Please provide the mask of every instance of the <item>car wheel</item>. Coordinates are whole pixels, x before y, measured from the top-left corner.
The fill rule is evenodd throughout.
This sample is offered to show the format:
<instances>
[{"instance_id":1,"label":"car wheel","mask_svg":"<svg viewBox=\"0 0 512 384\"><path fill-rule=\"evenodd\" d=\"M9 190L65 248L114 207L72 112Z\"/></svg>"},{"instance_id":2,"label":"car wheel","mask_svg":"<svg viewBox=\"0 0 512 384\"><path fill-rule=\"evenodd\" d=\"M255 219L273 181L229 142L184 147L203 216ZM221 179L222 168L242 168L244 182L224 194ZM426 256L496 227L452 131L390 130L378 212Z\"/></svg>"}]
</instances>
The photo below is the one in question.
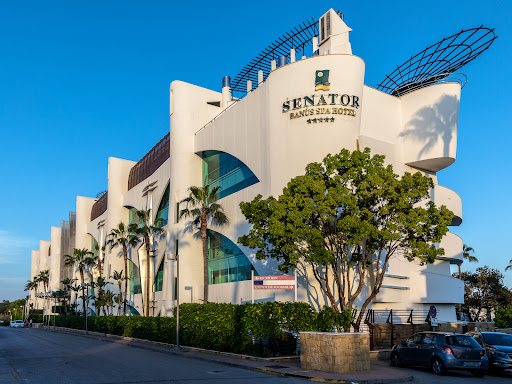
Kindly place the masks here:
<instances>
[{"instance_id":1,"label":"car wheel","mask_svg":"<svg viewBox=\"0 0 512 384\"><path fill-rule=\"evenodd\" d=\"M434 358L431 363L431 368L433 373L437 375L442 375L446 374L446 369L442 361L438 358Z\"/></svg>"},{"instance_id":2,"label":"car wheel","mask_svg":"<svg viewBox=\"0 0 512 384\"><path fill-rule=\"evenodd\" d=\"M472 370L471 373L473 376L477 377L481 378L479 377L484 377L487 373L487 371L483 370Z\"/></svg>"},{"instance_id":3,"label":"car wheel","mask_svg":"<svg viewBox=\"0 0 512 384\"><path fill-rule=\"evenodd\" d=\"M390 361L390 365L394 367L400 367L404 366L404 365L398 353L396 352L395 352L391 354Z\"/></svg>"}]
</instances>

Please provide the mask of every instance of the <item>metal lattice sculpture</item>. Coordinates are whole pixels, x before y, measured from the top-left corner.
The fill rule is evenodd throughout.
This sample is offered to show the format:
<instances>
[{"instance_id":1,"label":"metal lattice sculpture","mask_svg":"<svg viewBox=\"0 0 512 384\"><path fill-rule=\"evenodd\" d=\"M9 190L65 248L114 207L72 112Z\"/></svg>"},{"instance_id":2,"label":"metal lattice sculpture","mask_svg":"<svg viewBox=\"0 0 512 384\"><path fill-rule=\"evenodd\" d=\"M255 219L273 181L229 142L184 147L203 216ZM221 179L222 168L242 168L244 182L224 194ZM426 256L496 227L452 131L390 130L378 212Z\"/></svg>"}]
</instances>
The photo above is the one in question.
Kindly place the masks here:
<instances>
[{"instance_id":1,"label":"metal lattice sculpture","mask_svg":"<svg viewBox=\"0 0 512 384\"><path fill-rule=\"evenodd\" d=\"M258 71L263 70L263 80L266 79L271 69L271 61L276 59L279 55L289 57L291 49L295 49L297 53L301 52L304 54L305 49L312 44L312 38L318 35L318 22L312 18L296 27L279 38L273 43L266 48L259 54L237 74L232 82L232 94L236 92L238 97L243 97L247 91L247 81L250 80L253 85L253 89L257 88L259 84L258 79Z\"/></svg>"},{"instance_id":2,"label":"metal lattice sculpture","mask_svg":"<svg viewBox=\"0 0 512 384\"><path fill-rule=\"evenodd\" d=\"M451 78L452 74L488 49L496 38L494 29L481 27L464 30L432 45L414 56L410 60L399 66L378 85L377 89L395 96L401 96L412 91L440 82L447 81L450 75L450 81L463 82L458 78Z\"/></svg>"}]
</instances>

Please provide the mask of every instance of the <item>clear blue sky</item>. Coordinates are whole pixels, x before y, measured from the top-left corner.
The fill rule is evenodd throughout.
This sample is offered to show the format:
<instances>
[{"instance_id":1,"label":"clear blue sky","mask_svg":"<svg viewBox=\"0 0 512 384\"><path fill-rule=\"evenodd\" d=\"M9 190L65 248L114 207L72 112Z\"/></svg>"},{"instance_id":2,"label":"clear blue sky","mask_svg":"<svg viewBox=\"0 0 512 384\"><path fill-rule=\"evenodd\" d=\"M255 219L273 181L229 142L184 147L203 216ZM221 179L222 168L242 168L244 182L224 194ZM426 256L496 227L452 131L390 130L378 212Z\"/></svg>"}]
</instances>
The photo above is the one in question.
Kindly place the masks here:
<instances>
[{"instance_id":1,"label":"clear blue sky","mask_svg":"<svg viewBox=\"0 0 512 384\"><path fill-rule=\"evenodd\" d=\"M50 226L58 226L74 208L76 195L93 196L107 187L107 159L109 155L138 161L169 129L169 83L174 80L181 80L220 91L222 76L234 76L241 68L273 40L309 17L318 18L331 7L344 13L346 22L353 30L351 37L353 52L366 62L366 85L375 86L399 64L429 45L460 30L482 25L495 28L499 37L489 50L461 70L469 77L462 94L460 111L457 162L438 174L439 183L457 191L463 199L464 223L455 232L474 248L482 266L486 264L503 271L512 255L506 240L510 237L510 193L512 185L509 156L512 139L509 112L511 101L511 3L506 1L343 2L313 1L206 2L148 1L7 1L2 2L0 14L0 80L1 180L0 197L3 219L0 223L0 300L24 297L23 287L30 274L30 249L38 249L40 239L50 240ZM512 271L505 274L507 286L512 286ZM475 269L477 265L465 263L463 269Z\"/></svg>"}]
</instances>

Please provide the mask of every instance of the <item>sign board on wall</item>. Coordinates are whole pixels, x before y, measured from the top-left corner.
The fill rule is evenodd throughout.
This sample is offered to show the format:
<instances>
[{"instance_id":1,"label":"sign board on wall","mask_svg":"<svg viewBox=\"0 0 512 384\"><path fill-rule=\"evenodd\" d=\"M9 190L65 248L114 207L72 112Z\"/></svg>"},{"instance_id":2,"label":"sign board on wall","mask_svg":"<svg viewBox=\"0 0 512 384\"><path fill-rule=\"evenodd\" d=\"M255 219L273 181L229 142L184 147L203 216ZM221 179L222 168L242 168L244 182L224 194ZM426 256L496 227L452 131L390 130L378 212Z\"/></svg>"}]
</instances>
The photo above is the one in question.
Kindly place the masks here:
<instances>
[{"instance_id":1,"label":"sign board on wall","mask_svg":"<svg viewBox=\"0 0 512 384\"><path fill-rule=\"evenodd\" d=\"M288 275L270 276L254 276L254 270L252 273L252 303L254 303L254 291L263 289L266 290L294 290L295 300L297 302L297 272L292 276Z\"/></svg>"}]
</instances>

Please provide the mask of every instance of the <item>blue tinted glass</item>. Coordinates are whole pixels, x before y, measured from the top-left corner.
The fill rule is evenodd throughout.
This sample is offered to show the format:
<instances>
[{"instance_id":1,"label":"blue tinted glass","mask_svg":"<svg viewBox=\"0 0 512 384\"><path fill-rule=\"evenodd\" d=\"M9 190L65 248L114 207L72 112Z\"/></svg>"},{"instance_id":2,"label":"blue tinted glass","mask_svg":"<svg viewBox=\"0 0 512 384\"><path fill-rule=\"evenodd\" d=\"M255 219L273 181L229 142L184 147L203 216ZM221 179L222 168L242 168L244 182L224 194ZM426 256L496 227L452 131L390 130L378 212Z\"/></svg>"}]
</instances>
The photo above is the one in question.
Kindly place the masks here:
<instances>
[{"instance_id":1,"label":"blue tinted glass","mask_svg":"<svg viewBox=\"0 0 512 384\"><path fill-rule=\"evenodd\" d=\"M207 185L212 188L220 185L219 195L219 199L246 188L258 182L259 181L252 171L242 162L238 159L230 154L218 151L205 151L200 154L203 159L203 187Z\"/></svg>"},{"instance_id":2,"label":"blue tinted glass","mask_svg":"<svg viewBox=\"0 0 512 384\"><path fill-rule=\"evenodd\" d=\"M163 257L155 278L154 285L154 290L157 291L162 291L163 287L163 283L164 263L164 259Z\"/></svg>"},{"instance_id":3,"label":"blue tinted glass","mask_svg":"<svg viewBox=\"0 0 512 384\"><path fill-rule=\"evenodd\" d=\"M250 280L251 278L252 265L244 253L239 249L237 245L230 240L219 233L211 230L207 230L207 236L208 276L209 284L214 284Z\"/></svg>"},{"instance_id":4,"label":"blue tinted glass","mask_svg":"<svg viewBox=\"0 0 512 384\"><path fill-rule=\"evenodd\" d=\"M136 265L130 260L128 260L129 272L129 278L130 294L135 294L142 293L141 285L140 272L139 267Z\"/></svg>"},{"instance_id":5,"label":"blue tinted glass","mask_svg":"<svg viewBox=\"0 0 512 384\"><path fill-rule=\"evenodd\" d=\"M169 194L170 190L168 185L164 193L157 212L156 219L162 219L160 222L158 226L162 227L166 225L168 221L169 199Z\"/></svg>"}]
</instances>

